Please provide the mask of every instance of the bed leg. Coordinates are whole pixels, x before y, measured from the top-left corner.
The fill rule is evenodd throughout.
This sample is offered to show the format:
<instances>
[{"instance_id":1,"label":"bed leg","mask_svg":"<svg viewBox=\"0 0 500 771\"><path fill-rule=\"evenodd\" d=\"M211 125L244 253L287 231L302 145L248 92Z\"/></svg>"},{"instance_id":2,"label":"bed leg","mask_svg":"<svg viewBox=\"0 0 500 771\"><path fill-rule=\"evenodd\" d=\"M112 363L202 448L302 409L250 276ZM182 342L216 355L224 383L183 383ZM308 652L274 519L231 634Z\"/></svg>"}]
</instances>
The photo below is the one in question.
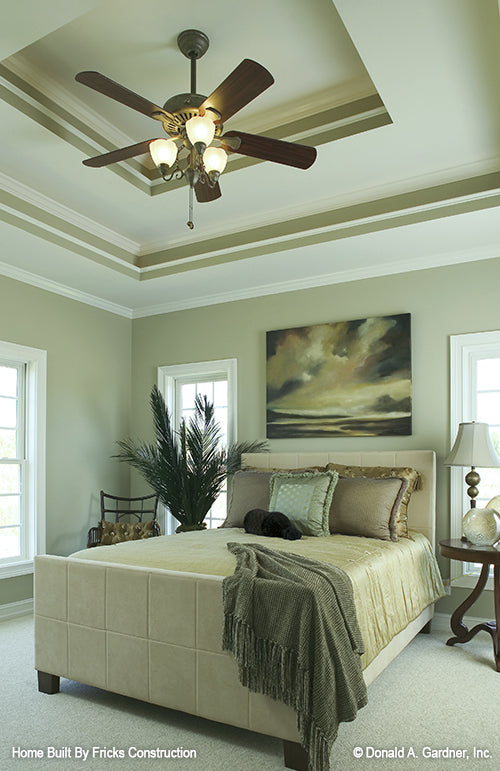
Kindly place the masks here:
<instances>
[{"instance_id":1,"label":"bed leg","mask_svg":"<svg viewBox=\"0 0 500 771\"><path fill-rule=\"evenodd\" d=\"M308 753L299 743L283 740L283 745L284 763L286 768L292 769L295 771L307 771L308 767Z\"/></svg>"},{"instance_id":2,"label":"bed leg","mask_svg":"<svg viewBox=\"0 0 500 771\"><path fill-rule=\"evenodd\" d=\"M60 677L55 675L54 675L41 671L37 671L38 679L38 690L43 693L50 694L59 693Z\"/></svg>"},{"instance_id":3,"label":"bed leg","mask_svg":"<svg viewBox=\"0 0 500 771\"><path fill-rule=\"evenodd\" d=\"M429 634L431 633L431 629L432 619L431 619L424 625L420 631L420 633Z\"/></svg>"}]
</instances>

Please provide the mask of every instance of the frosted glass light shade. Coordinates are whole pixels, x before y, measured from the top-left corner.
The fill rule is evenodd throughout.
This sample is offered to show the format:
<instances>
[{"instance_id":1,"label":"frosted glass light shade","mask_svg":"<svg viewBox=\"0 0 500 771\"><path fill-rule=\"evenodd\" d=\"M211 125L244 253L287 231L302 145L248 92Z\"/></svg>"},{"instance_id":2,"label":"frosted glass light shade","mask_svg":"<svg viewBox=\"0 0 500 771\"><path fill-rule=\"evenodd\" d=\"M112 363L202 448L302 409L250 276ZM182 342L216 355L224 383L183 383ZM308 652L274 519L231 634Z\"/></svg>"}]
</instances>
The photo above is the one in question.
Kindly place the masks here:
<instances>
[{"instance_id":1,"label":"frosted glass light shade","mask_svg":"<svg viewBox=\"0 0 500 771\"><path fill-rule=\"evenodd\" d=\"M455 442L449 454L445 460L444 465L452 466L477 467L495 467L500 466L500 459L496 454L491 442L488 424L476 422L459 423L459 428Z\"/></svg>"},{"instance_id":2,"label":"frosted glass light shade","mask_svg":"<svg viewBox=\"0 0 500 771\"><path fill-rule=\"evenodd\" d=\"M218 172L220 174L224 171L227 161L227 154L221 147L207 147L203 155L203 162L207 173L214 171Z\"/></svg>"},{"instance_id":3,"label":"frosted glass light shade","mask_svg":"<svg viewBox=\"0 0 500 771\"><path fill-rule=\"evenodd\" d=\"M189 140L193 146L200 143L207 147L212 141L215 134L215 125L212 119L207 115L203 116L196 116L190 119L186 123L186 130Z\"/></svg>"},{"instance_id":4,"label":"frosted glass light shade","mask_svg":"<svg viewBox=\"0 0 500 771\"><path fill-rule=\"evenodd\" d=\"M149 146L149 150L154 163L158 167L163 164L169 167L173 165L177 157L178 148L173 140L158 139L151 142Z\"/></svg>"}]
</instances>

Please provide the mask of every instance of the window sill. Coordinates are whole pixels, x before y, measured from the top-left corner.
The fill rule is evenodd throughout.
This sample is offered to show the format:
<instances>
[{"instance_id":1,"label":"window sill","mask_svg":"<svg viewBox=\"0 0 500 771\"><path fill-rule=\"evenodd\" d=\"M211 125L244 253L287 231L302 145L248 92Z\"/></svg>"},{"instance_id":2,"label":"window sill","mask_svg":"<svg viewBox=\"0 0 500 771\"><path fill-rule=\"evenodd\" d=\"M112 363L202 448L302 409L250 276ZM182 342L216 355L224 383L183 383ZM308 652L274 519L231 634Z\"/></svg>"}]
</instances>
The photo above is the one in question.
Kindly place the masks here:
<instances>
[{"instance_id":1,"label":"window sill","mask_svg":"<svg viewBox=\"0 0 500 771\"><path fill-rule=\"evenodd\" d=\"M21 561L9 563L2 566L0 566L0 579L9 578L33 573L33 560L27 560L25 561Z\"/></svg>"}]
</instances>

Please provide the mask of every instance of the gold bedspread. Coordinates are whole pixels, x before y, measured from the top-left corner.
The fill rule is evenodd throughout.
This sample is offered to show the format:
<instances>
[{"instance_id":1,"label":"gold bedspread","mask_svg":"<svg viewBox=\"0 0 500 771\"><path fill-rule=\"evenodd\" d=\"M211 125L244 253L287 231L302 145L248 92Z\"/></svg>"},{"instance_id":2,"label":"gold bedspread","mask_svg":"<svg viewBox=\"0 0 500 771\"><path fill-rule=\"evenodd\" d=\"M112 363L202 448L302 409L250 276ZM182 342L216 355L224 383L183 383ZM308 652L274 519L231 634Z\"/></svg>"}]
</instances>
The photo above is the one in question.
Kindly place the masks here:
<instances>
[{"instance_id":1,"label":"gold bedspread","mask_svg":"<svg viewBox=\"0 0 500 771\"><path fill-rule=\"evenodd\" d=\"M407 626L428 605L445 594L437 563L428 540L422 534L411 531L413 540L405 539L394 542L353 536L335 535L320 537L304 537L296 542L249 535L241 528L224 528L165 536L82 550L70 557L88 560L219 576L232 575L237 561L226 545L229 541L259 543L268 547L298 554L335 565L343 569L352 580L358 619L365 647L362 663L365 668L394 636Z\"/></svg>"}]
</instances>

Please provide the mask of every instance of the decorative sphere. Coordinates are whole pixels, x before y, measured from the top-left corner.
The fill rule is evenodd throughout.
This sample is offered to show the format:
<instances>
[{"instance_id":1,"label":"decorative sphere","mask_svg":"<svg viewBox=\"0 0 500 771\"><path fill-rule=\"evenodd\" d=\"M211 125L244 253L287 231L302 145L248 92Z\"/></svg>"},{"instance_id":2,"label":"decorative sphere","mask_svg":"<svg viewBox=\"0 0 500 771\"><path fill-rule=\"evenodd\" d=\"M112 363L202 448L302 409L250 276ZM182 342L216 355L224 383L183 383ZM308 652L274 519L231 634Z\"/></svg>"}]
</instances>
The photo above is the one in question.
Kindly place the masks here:
<instances>
[{"instance_id":1,"label":"decorative sphere","mask_svg":"<svg viewBox=\"0 0 500 771\"><path fill-rule=\"evenodd\" d=\"M494 509L490 508L480 508L476 507L469 510L463 518L463 534L472 544L485 546L495 544L500 538L500 517Z\"/></svg>"},{"instance_id":2,"label":"decorative sphere","mask_svg":"<svg viewBox=\"0 0 500 771\"><path fill-rule=\"evenodd\" d=\"M494 496L486 505L486 508L489 508L494 509L500 516L500 495L496 495L498 496Z\"/></svg>"}]
</instances>

